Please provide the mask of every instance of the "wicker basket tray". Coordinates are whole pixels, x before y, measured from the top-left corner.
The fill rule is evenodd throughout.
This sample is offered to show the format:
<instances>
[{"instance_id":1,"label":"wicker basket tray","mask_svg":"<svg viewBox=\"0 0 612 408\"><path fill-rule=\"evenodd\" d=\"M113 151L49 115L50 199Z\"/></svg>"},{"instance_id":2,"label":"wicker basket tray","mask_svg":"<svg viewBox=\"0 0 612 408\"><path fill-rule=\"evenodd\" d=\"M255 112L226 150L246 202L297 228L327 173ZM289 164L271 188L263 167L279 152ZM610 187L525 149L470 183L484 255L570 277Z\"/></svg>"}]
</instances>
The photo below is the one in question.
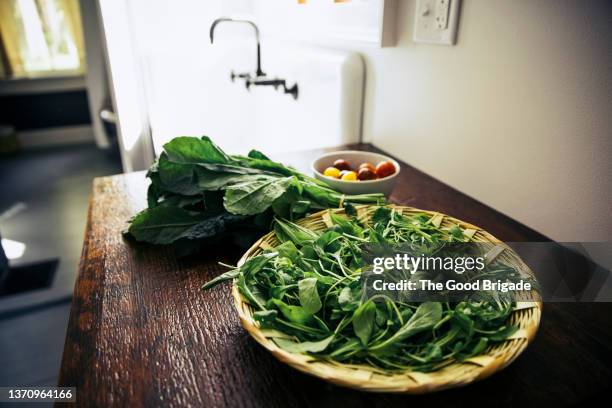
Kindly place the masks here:
<instances>
[{"instance_id":1,"label":"wicker basket tray","mask_svg":"<svg viewBox=\"0 0 612 408\"><path fill-rule=\"evenodd\" d=\"M321 359L305 354L295 354L282 350L270 338L279 334L261 329L253 318L253 310L234 284L232 293L241 323L254 339L268 350L279 360L305 373L318 377L335 384L365 391L419 394L464 385L487 377L508 365L522 352L533 339L537 330L541 316L542 305L541 301L533 302L519 302L510 317L512 323L518 325L519 329L505 341L487 348L484 353L461 362L455 362L436 371L428 373L407 371L390 374L369 365L352 365ZM407 207L393 206L396 210L406 214L424 213L433 216L436 224L443 227L448 227L458 223L475 242L501 242L495 237L475 226L443 214ZM248 259L279 244L273 232L262 237L246 252L239 262L240 266ZM315 231L327 229L331 224L327 210L312 215L296 222ZM533 273L510 248L506 248L497 258L514 266L522 273L534 277ZM358 208L358 218L367 224L375 207L365 206ZM334 213L343 213L344 209L335 209Z\"/></svg>"}]
</instances>

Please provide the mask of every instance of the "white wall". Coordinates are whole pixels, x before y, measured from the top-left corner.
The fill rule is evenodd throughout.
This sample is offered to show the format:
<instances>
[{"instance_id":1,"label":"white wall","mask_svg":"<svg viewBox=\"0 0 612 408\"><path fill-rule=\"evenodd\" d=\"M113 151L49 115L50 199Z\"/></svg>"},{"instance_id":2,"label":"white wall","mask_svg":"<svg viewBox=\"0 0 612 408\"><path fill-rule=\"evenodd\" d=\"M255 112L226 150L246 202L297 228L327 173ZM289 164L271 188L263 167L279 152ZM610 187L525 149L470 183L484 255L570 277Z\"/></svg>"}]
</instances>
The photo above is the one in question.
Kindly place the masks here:
<instances>
[{"instance_id":1,"label":"white wall","mask_svg":"<svg viewBox=\"0 0 612 408\"><path fill-rule=\"evenodd\" d=\"M381 148L393 153L414 166L556 240L612 240L612 37L612 1L548 0L463 0L457 45L453 47L417 44L412 41L414 0L400 0L397 19L398 39L396 48L362 50L366 56L367 74L364 126L364 137Z\"/></svg>"},{"instance_id":2,"label":"white wall","mask_svg":"<svg viewBox=\"0 0 612 408\"><path fill-rule=\"evenodd\" d=\"M126 37L131 37L131 50L110 64L115 96L118 105L127 98L117 95L131 85L142 89L142 98L133 98L143 113L142 124L149 125L155 149L159 154L164 143L179 135L207 135L229 152L245 154L254 147L271 154L355 142L360 138L364 63L358 54L299 46L295 43L283 44L277 36L264 36L273 21L262 21L262 68L270 78L284 78L289 86L298 83L299 93L297 100L271 87L252 87L248 91L241 80L230 82L230 72L254 72L256 63L254 34L251 26L224 23L216 26L214 46L209 43L209 28L217 17L252 13L252 0L182 0L179 7L173 0L136 0L126 3L121 0L101 0L105 28L109 24L115 27L126 15L128 34L116 36L119 48L126 48ZM119 106L119 129L122 133L124 164L132 161L125 135L131 134L126 127L138 115L123 114ZM118 16L105 12L105 6L129 4L124 9L115 8ZM134 140L143 134L137 126L133 126ZM112 49L112 31L106 36L108 49ZM129 56L134 66L124 67ZM123 85L117 85L123 79Z\"/></svg>"}]
</instances>

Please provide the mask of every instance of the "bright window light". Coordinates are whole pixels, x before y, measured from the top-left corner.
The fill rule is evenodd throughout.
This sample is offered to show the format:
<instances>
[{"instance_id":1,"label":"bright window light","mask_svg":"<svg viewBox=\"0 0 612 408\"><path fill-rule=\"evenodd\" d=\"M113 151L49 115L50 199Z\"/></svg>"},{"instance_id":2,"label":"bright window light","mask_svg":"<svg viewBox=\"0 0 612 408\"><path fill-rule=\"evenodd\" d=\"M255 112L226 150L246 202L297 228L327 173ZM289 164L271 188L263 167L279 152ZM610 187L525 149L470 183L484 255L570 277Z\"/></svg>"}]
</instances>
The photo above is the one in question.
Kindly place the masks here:
<instances>
[{"instance_id":1,"label":"bright window light","mask_svg":"<svg viewBox=\"0 0 612 408\"><path fill-rule=\"evenodd\" d=\"M8 259L12 260L20 258L24 255L26 249L26 245L24 243L8 239L2 238L1 240L1 244Z\"/></svg>"},{"instance_id":2,"label":"bright window light","mask_svg":"<svg viewBox=\"0 0 612 408\"><path fill-rule=\"evenodd\" d=\"M18 77L37 76L51 72L82 72L84 68L84 48L79 5L78 0L0 0L0 31L2 42L1 47L6 56L8 64L7 70L11 76Z\"/></svg>"}]
</instances>

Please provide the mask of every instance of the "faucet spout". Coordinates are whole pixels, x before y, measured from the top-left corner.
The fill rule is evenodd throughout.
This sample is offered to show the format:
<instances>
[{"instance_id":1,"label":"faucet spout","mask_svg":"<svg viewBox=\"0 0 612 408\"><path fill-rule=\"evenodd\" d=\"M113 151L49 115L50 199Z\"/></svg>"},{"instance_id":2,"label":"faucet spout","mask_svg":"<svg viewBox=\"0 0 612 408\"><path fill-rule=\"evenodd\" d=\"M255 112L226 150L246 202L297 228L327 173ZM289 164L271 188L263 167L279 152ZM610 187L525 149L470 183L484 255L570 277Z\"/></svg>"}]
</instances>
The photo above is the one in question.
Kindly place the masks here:
<instances>
[{"instance_id":1,"label":"faucet spout","mask_svg":"<svg viewBox=\"0 0 612 408\"><path fill-rule=\"evenodd\" d=\"M262 71L261 64L260 40L259 29L255 22L251 20L247 19L231 17L221 17L214 20L211 26L209 34L211 44L215 43L214 42L214 32L217 25L223 22L227 22L247 24L251 26L254 30L256 43L256 77L265 76L265 73Z\"/></svg>"}]
</instances>

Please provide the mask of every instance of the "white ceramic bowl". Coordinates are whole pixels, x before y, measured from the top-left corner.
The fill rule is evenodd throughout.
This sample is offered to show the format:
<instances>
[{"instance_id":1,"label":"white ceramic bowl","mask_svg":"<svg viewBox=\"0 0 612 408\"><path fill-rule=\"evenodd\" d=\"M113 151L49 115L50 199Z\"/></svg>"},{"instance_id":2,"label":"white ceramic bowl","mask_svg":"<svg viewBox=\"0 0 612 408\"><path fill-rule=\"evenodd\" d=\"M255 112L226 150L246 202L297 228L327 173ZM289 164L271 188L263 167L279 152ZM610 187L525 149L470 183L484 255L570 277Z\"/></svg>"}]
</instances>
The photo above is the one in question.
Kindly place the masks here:
<instances>
[{"instance_id":1,"label":"white ceramic bowl","mask_svg":"<svg viewBox=\"0 0 612 408\"><path fill-rule=\"evenodd\" d=\"M312 169L316 178L327 183L334 188L346 194L357 194L382 193L389 197L396 183L400 170L399 163L390 157L377 153L362 151L350 151L338 151L325 154L317 158L312 164ZM395 166L396 172L389 176L381 179L362 181L345 181L328 177L323 175L324 170L328 167L333 166L334 161L338 159L343 159L347 161L353 169L357 169L361 163L368 162L375 166L382 161L389 161Z\"/></svg>"}]
</instances>

